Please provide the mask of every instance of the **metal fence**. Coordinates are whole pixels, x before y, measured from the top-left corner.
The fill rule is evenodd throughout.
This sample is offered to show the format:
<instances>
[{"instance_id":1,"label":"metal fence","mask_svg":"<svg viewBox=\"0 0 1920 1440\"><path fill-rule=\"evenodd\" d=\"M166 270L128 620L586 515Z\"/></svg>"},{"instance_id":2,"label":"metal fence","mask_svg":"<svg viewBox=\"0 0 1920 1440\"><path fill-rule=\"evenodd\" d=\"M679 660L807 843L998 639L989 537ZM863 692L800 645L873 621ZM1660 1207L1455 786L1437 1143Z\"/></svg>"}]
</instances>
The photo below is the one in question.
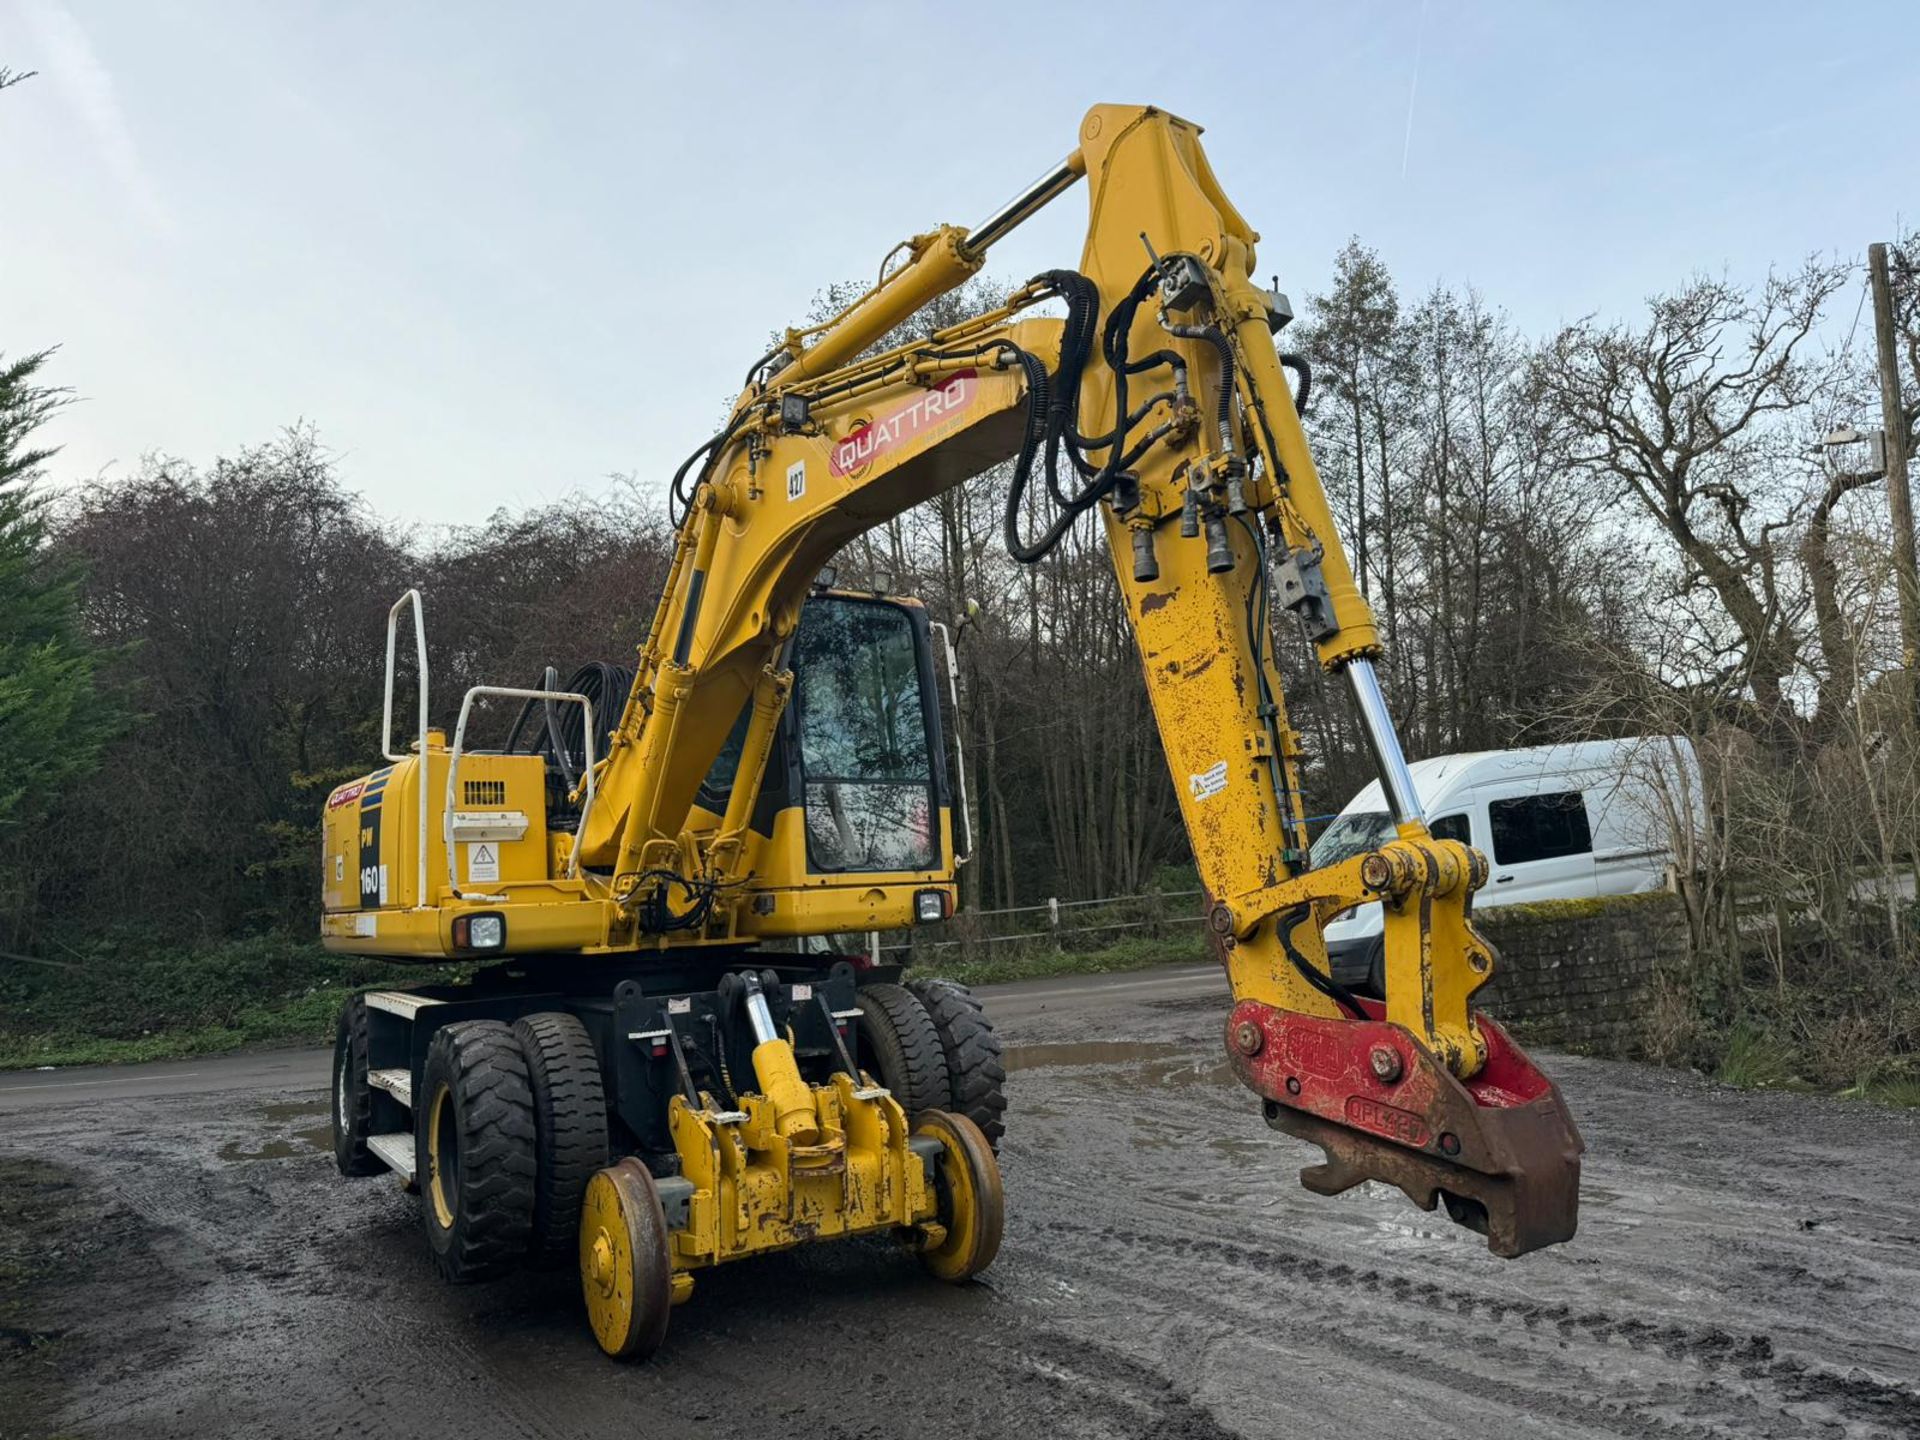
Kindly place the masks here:
<instances>
[{"instance_id":1,"label":"metal fence","mask_svg":"<svg viewBox=\"0 0 1920 1440\"><path fill-rule=\"evenodd\" d=\"M947 921L910 930L869 934L869 951L877 958L1021 945L1068 950L1093 948L1106 941L1087 937L1117 937L1126 932L1161 932L1203 920L1198 904L1204 892L1192 889L1083 899L1052 897L1036 904L963 912Z\"/></svg>"}]
</instances>

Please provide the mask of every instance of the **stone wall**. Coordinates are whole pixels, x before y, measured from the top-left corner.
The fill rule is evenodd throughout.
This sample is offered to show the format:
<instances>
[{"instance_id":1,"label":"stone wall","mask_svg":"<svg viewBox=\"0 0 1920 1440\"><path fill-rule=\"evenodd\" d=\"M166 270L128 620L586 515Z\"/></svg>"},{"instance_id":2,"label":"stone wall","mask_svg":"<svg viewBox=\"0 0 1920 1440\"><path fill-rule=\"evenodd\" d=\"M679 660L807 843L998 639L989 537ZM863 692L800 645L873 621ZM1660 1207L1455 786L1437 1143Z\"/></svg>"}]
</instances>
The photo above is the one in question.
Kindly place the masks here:
<instances>
[{"instance_id":1,"label":"stone wall","mask_svg":"<svg viewBox=\"0 0 1920 1440\"><path fill-rule=\"evenodd\" d=\"M1659 893L1502 907L1476 912L1475 925L1494 946L1498 957L1493 980L1475 996L1474 1004L1513 1029L1529 1043L1566 1046L1612 1055L1638 1055L1657 974L1681 969L1687 958L1687 924L1680 900L1671 894Z\"/></svg>"}]
</instances>

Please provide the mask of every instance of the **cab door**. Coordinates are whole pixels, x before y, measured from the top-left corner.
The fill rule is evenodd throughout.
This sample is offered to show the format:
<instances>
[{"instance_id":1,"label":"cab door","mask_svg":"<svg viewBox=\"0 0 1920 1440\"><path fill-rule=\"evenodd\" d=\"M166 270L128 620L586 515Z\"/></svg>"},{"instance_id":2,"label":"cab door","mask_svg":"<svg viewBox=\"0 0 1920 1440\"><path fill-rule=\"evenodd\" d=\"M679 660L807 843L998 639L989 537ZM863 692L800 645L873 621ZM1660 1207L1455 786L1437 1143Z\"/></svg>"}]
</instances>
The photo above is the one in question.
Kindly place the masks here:
<instances>
[{"instance_id":1,"label":"cab door","mask_svg":"<svg viewBox=\"0 0 1920 1440\"><path fill-rule=\"evenodd\" d=\"M828 595L809 600L795 638L793 660L796 686L790 710L797 752L798 798L804 809L807 870L814 874L936 872L949 866L947 784L925 611L902 603Z\"/></svg>"}]
</instances>

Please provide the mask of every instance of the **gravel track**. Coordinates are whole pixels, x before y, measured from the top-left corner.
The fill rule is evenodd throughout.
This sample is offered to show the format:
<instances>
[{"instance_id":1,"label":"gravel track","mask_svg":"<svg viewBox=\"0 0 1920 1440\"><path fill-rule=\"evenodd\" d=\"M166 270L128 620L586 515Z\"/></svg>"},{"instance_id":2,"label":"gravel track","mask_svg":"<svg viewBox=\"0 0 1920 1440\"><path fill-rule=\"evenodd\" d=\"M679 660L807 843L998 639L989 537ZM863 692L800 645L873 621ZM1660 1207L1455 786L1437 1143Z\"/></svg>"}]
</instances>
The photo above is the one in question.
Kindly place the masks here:
<instances>
[{"instance_id":1,"label":"gravel track","mask_svg":"<svg viewBox=\"0 0 1920 1440\"><path fill-rule=\"evenodd\" d=\"M0 1117L0 1260L23 1257L41 1273L0 1315L0 1435L155 1436L655 1436L1070 1437L1883 1437L1920 1435L1920 1116L1814 1097L1729 1091L1688 1076L1617 1063L1549 1056L1589 1144L1580 1236L1570 1245L1512 1262L1376 1186L1325 1201L1300 1190L1295 1172L1314 1152L1267 1130L1219 1056L1220 996L1147 992L1011 1009L1006 1246L982 1284L948 1289L884 1243L821 1247L703 1275L654 1363L616 1367L595 1349L569 1273L451 1289L435 1279L413 1205L390 1181L336 1178L321 1091L94 1097Z\"/></svg>"}]
</instances>

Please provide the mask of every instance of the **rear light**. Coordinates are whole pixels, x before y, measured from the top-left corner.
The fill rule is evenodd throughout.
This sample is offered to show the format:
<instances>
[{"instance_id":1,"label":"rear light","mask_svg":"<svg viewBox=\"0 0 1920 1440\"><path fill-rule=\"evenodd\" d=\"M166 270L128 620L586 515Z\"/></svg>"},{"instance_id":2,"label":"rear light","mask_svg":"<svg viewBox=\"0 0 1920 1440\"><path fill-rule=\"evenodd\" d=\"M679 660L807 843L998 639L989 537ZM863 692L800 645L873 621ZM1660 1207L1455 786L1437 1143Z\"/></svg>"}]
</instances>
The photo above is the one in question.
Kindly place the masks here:
<instances>
[{"instance_id":1,"label":"rear light","mask_svg":"<svg viewBox=\"0 0 1920 1440\"><path fill-rule=\"evenodd\" d=\"M915 893L914 916L915 922L922 924L937 923L947 918L947 897L945 892L940 890L922 890Z\"/></svg>"},{"instance_id":2,"label":"rear light","mask_svg":"<svg viewBox=\"0 0 1920 1440\"><path fill-rule=\"evenodd\" d=\"M492 913L457 916L452 923L452 944L456 950L485 951L498 950L504 947L506 928L504 916Z\"/></svg>"}]
</instances>

